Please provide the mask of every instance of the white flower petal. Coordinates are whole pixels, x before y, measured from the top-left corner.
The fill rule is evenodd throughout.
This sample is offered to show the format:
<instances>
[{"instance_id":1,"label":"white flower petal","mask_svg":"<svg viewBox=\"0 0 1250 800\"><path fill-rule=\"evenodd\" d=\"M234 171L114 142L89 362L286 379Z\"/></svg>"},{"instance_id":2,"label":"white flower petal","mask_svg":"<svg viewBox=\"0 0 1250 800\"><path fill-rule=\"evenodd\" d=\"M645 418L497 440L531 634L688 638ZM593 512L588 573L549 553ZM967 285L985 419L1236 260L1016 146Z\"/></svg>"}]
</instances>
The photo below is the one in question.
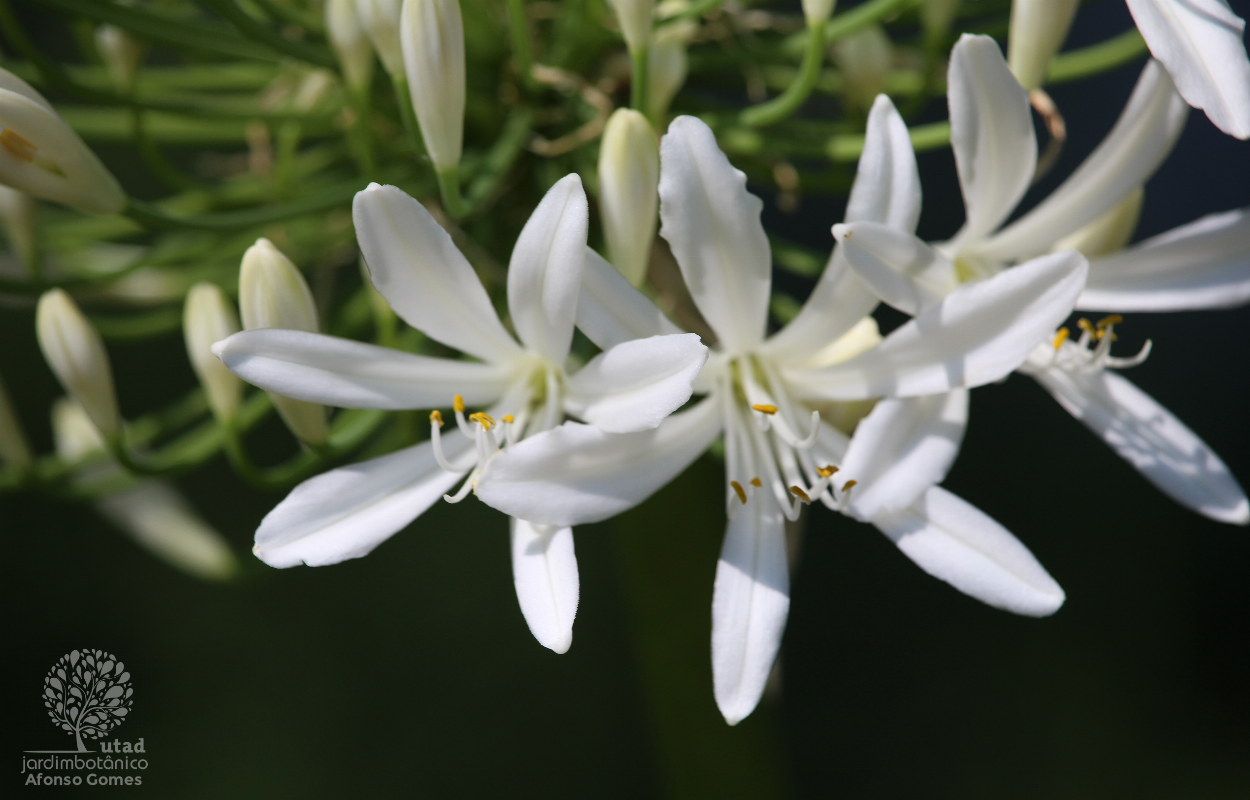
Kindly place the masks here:
<instances>
[{"instance_id":1,"label":"white flower petal","mask_svg":"<svg viewBox=\"0 0 1250 800\"><path fill-rule=\"evenodd\" d=\"M250 383L286 397L338 407L394 410L447 407L458 393L471 405L486 405L496 400L502 393L511 375L501 366L410 354L397 350L326 335L283 329L264 329L239 333L215 344L212 350L232 372Z\"/></svg>"},{"instance_id":2,"label":"white flower petal","mask_svg":"<svg viewBox=\"0 0 1250 800\"><path fill-rule=\"evenodd\" d=\"M622 343L597 356L569 380L566 410L604 431L622 433L652 429L688 401L692 393L692 383L707 360L709 351L696 334L680 334L668 336L658 336Z\"/></svg>"},{"instance_id":3,"label":"white flower petal","mask_svg":"<svg viewBox=\"0 0 1250 800\"><path fill-rule=\"evenodd\" d=\"M490 459L477 481L475 493L484 502L508 514L537 523L561 527L603 520L637 505L682 472L712 443L722 427L715 399L706 399L690 410L672 415L654 430L622 434L607 433L595 427L570 422L512 445Z\"/></svg>"},{"instance_id":4,"label":"white flower petal","mask_svg":"<svg viewBox=\"0 0 1250 800\"><path fill-rule=\"evenodd\" d=\"M939 487L932 487L915 503L903 511L874 518L873 523L925 572L948 583L962 592L989 605L1022 615L1040 617L1052 614L1064 603L1065 593L1025 546L1000 524L967 502Z\"/></svg>"},{"instance_id":5,"label":"white flower petal","mask_svg":"<svg viewBox=\"0 0 1250 800\"><path fill-rule=\"evenodd\" d=\"M634 339L682 333L649 298L629 283L627 279L608 262L591 249L587 248L578 301L576 324L591 341L604 350Z\"/></svg>"},{"instance_id":6,"label":"white flower petal","mask_svg":"<svg viewBox=\"0 0 1250 800\"><path fill-rule=\"evenodd\" d=\"M845 257L862 281L886 303L903 312L914 316L940 300L956 288L960 282L953 263L938 251L910 233L871 222L862 222L851 225L834 225L834 234Z\"/></svg>"},{"instance_id":7,"label":"white flower petal","mask_svg":"<svg viewBox=\"0 0 1250 800\"><path fill-rule=\"evenodd\" d=\"M952 50L948 78L948 99L951 124L951 140L967 212L967 221L953 242L977 241L993 231L1012 211L1029 186L1036 166L1037 148L1028 96L1009 69L996 42L988 36L964 34Z\"/></svg>"},{"instance_id":8,"label":"white flower petal","mask_svg":"<svg viewBox=\"0 0 1250 800\"><path fill-rule=\"evenodd\" d=\"M956 389L945 394L899 399L892 398L881 400L856 428L845 457L840 463L839 481L854 479L857 483L850 496L850 513L860 520L869 520L882 514L901 510L912 504L930 487L944 480L958 452L968 420L968 390Z\"/></svg>"},{"instance_id":9,"label":"white flower petal","mask_svg":"<svg viewBox=\"0 0 1250 800\"><path fill-rule=\"evenodd\" d=\"M270 566L281 568L299 565L322 566L364 556L430 507L463 477L463 473L447 473L437 464L429 441L391 454L323 473L300 484L264 518L256 533L254 554ZM472 448L472 442L455 430L442 434L442 446L448 458L454 461Z\"/></svg>"},{"instance_id":10,"label":"white flower petal","mask_svg":"<svg viewBox=\"0 0 1250 800\"><path fill-rule=\"evenodd\" d=\"M527 221L514 247L508 269L508 300L513 322L522 342L560 364L568 354L577 307L577 300L587 248L588 206L579 176L570 174L556 183L546 194Z\"/></svg>"},{"instance_id":11,"label":"white flower petal","mask_svg":"<svg viewBox=\"0 0 1250 800\"><path fill-rule=\"evenodd\" d=\"M697 307L715 331L722 346L729 354L744 351L761 342L765 331L771 281L771 253L760 219L762 202L746 190L746 176L730 164L707 125L694 117L682 116L673 121L661 143L660 215L662 236L668 241Z\"/></svg>"},{"instance_id":12,"label":"white flower petal","mask_svg":"<svg viewBox=\"0 0 1250 800\"><path fill-rule=\"evenodd\" d=\"M174 566L200 578L216 580L228 578L237 570L238 564L233 552L220 534L203 520L172 487L160 481L144 481L130 489L100 498L95 504L97 509L113 523L124 530L138 543Z\"/></svg>"},{"instance_id":13,"label":"white flower petal","mask_svg":"<svg viewBox=\"0 0 1250 800\"><path fill-rule=\"evenodd\" d=\"M1250 300L1250 209L1240 209L1205 217L1140 243L1122 252L1091 261L1089 279L1077 303L1077 309L1105 309L1119 312L1138 311L1171 311L1239 306Z\"/></svg>"},{"instance_id":14,"label":"white flower petal","mask_svg":"<svg viewBox=\"0 0 1250 800\"><path fill-rule=\"evenodd\" d=\"M1167 156L1184 126L1188 110L1183 100L1177 95L1167 74L1156 61L1149 61L1142 73L1131 98L1108 136L1060 186L1038 205L981 245L974 246L975 253L1006 261L1027 258L1049 250L1057 241L1079 229L1117 204L1144 182Z\"/></svg>"},{"instance_id":15,"label":"white flower petal","mask_svg":"<svg viewBox=\"0 0 1250 800\"><path fill-rule=\"evenodd\" d=\"M448 235L421 204L396 187L373 184L355 196L353 215L359 244L366 261L372 283L406 322L438 341L487 361L502 361L515 358L521 350L502 325L478 277Z\"/></svg>"},{"instance_id":16,"label":"white flower petal","mask_svg":"<svg viewBox=\"0 0 1250 800\"><path fill-rule=\"evenodd\" d=\"M972 387L997 380L1022 364L1037 342L1050 338L1055 328L1066 318L1084 284L1088 264L1080 254L1070 251L1039 258L1006 270L990 279L963 285L934 306L890 334L878 347L843 363L819 369L783 371L786 378L798 397L816 400L857 399L885 396L910 396L942 393L959 386Z\"/></svg>"},{"instance_id":17,"label":"white flower petal","mask_svg":"<svg viewBox=\"0 0 1250 800\"><path fill-rule=\"evenodd\" d=\"M1245 22L1233 12L1225 0L1126 0L1132 15L1153 56L1166 66L1180 93L1190 105L1205 111L1213 123L1224 132L1243 140L1250 137L1250 66L1243 41Z\"/></svg>"},{"instance_id":18,"label":"white flower petal","mask_svg":"<svg viewBox=\"0 0 1250 800\"><path fill-rule=\"evenodd\" d=\"M754 491L749 501L729 522L716 571L712 608L712 660L715 701L729 725L737 724L754 710L761 697L781 643L789 608L789 579L782 513L768 491Z\"/></svg>"},{"instance_id":19,"label":"white flower petal","mask_svg":"<svg viewBox=\"0 0 1250 800\"><path fill-rule=\"evenodd\" d=\"M848 202L845 222L877 222L912 233L918 221L922 197L917 165L907 128L887 96L879 94L869 115L864 146ZM853 327L876 306L878 299L849 268L840 247L836 247L820 279L798 315L784 328L765 342L760 351L774 358L793 363L803 361Z\"/></svg>"},{"instance_id":20,"label":"white flower petal","mask_svg":"<svg viewBox=\"0 0 1250 800\"><path fill-rule=\"evenodd\" d=\"M1092 430L1158 488L1181 504L1215 520L1242 525L1250 524L1250 506L1243 491L1220 458L1195 434L1167 410L1129 381L1109 370L1091 373L1075 374L1054 368L1029 371L1059 402L1066 410Z\"/></svg>"},{"instance_id":21,"label":"white flower petal","mask_svg":"<svg viewBox=\"0 0 1250 800\"><path fill-rule=\"evenodd\" d=\"M565 653L572 643L572 629L579 598L579 579L571 527L549 528L513 518L511 522L510 536L514 584L522 613L531 632L539 643L557 653Z\"/></svg>"}]
</instances>

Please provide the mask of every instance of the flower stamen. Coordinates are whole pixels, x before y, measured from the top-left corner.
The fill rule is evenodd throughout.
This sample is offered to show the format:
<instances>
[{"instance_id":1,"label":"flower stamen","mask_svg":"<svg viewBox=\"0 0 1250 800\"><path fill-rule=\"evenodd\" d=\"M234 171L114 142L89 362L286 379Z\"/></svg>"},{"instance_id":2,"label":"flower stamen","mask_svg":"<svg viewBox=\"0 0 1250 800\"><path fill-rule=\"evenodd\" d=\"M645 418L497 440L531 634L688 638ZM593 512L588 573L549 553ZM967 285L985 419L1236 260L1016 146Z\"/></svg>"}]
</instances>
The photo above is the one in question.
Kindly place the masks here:
<instances>
[{"instance_id":1,"label":"flower stamen","mask_svg":"<svg viewBox=\"0 0 1250 800\"><path fill-rule=\"evenodd\" d=\"M747 502L747 496L745 491L741 484L735 480L731 480L730 484L732 488L737 495L740 501L744 506Z\"/></svg>"}]
</instances>

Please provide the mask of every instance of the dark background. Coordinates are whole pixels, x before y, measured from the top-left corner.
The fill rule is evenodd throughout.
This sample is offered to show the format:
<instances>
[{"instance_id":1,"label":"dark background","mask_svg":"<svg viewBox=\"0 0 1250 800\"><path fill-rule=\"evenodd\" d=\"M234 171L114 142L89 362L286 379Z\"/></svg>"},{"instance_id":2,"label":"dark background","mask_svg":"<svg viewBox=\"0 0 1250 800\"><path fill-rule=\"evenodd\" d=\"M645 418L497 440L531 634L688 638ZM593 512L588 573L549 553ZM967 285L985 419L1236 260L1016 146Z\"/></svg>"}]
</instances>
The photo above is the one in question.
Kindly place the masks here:
<instances>
[{"instance_id":1,"label":"dark background","mask_svg":"<svg viewBox=\"0 0 1250 800\"><path fill-rule=\"evenodd\" d=\"M922 573L872 528L818 510L810 518L795 576L780 690L737 729L723 727L712 703L707 647L711 579L723 524L719 465L706 459L649 503L615 521L576 531L582 590L574 647L558 657L532 641L513 598L504 517L476 502L437 507L365 559L320 569L269 570L246 556L255 524L280 497L245 489L220 461L179 483L203 514L231 539L248 570L229 586L199 583L155 560L86 508L32 496L0 497L0 586L6 663L3 744L17 786L20 751L67 746L44 714L39 692L46 669L71 648L103 648L126 662L136 690L134 713L115 733L122 741L144 737L150 763L142 789L113 790L158 797L531 796L768 796L770 784L802 797L891 798L1250 798L1250 532L1195 516L1163 497L1025 377L1015 377L976 391L964 451L945 485L1014 530L1068 592L1067 604L1048 620L1021 619L981 605ZM1215 447L1244 485L1250 484L1250 310L1131 315L1120 329L1126 352L1152 337L1151 359L1126 374ZM1250 205L1250 145L1225 137L1195 112L1174 154L1149 184L1138 239L1216 211ZM1053 88L1073 136L1061 162L1036 195L1049 191L1109 131L1141 68L1140 62L1096 79ZM0 313L0 367L39 446L47 450L46 406L58 391L38 357L29 312ZM193 385L178 336L160 342L110 347L127 414ZM944 149L920 157L926 200L920 235L940 239L956 230L962 213L950 152ZM767 210L766 226L823 249L841 204L807 201L796 216ZM1070 47L1095 41L1130 24L1121 3L1102 3L1083 11ZM688 684L657 685L665 667ZM152 385L153 360L167 367Z\"/></svg>"}]
</instances>

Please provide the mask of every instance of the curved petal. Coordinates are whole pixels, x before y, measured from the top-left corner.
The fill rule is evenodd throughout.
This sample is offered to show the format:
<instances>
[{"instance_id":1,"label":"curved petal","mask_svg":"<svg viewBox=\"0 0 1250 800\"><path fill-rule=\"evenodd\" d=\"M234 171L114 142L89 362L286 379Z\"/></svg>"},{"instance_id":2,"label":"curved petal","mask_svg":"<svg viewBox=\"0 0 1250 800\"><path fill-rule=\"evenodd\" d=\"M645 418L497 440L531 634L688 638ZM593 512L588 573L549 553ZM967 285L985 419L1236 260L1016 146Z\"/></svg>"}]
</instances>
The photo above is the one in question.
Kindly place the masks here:
<instances>
[{"instance_id":1,"label":"curved petal","mask_svg":"<svg viewBox=\"0 0 1250 800\"><path fill-rule=\"evenodd\" d=\"M597 356L569 380L565 407L570 413L607 432L624 433L653 429L690 399L693 382L707 360L709 351L696 334L677 334L625 342Z\"/></svg>"},{"instance_id":2,"label":"curved petal","mask_svg":"<svg viewBox=\"0 0 1250 800\"><path fill-rule=\"evenodd\" d=\"M529 218L514 246L508 269L508 300L513 322L520 338L527 346L560 364L568 354L578 302L578 294L587 248L588 206L579 176L572 173L556 183L546 194Z\"/></svg>"},{"instance_id":3,"label":"curved petal","mask_svg":"<svg viewBox=\"0 0 1250 800\"><path fill-rule=\"evenodd\" d=\"M473 269L451 240L450 236L418 202L398 188L373 184L355 196L352 212L359 244L368 266L371 281L402 319L439 342L488 361L503 361L517 357L520 349L504 328Z\"/></svg>"},{"instance_id":4,"label":"curved petal","mask_svg":"<svg viewBox=\"0 0 1250 800\"><path fill-rule=\"evenodd\" d=\"M879 94L868 117L864 149L859 161L845 216L847 222L876 222L911 233L918 222L922 198L917 166L907 127L887 96ZM801 362L852 328L876 306L878 299L850 270L840 247L836 247L820 279L798 315L780 331L765 342L760 351L776 359L790 363Z\"/></svg>"},{"instance_id":5,"label":"curved petal","mask_svg":"<svg viewBox=\"0 0 1250 800\"><path fill-rule=\"evenodd\" d=\"M385 456L323 473L300 484L264 518L256 533L254 554L270 566L282 568L300 565L321 566L363 556L411 522L444 495L465 475L445 472L436 462L430 441ZM441 437L446 457L454 460L470 450L473 443L454 429Z\"/></svg>"},{"instance_id":6,"label":"curved petal","mask_svg":"<svg viewBox=\"0 0 1250 800\"><path fill-rule=\"evenodd\" d=\"M941 252L909 233L867 221L852 225L834 225L834 234L848 262L863 281L887 304L910 315L917 315L953 291L960 283L955 267Z\"/></svg>"},{"instance_id":7,"label":"curved petal","mask_svg":"<svg viewBox=\"0 0 1250 800\"><path fill-rule=\"evenodd\" d=\"M682 333L649 298L629 283L627 279L608 262L591 249L587 248L578 301L576 324L594 344L605 350L630 340Z\"/></svg>"},{"instance_id":8,"label":"curved petal","mask_svg":"<svg viewBox=\"0 0 1250 800\"><path fill-rule=\"evenodd\" d=\"M964 34L952 50L948 78L948 99L951 124L951 142L967 212L967 221L951 245L957 249L960 242L976 242L995 230L1015 207L1029 186L1036 168L1037 148L1028 96L1009 69L996 42L988 36Z\"/></svg>"},{"instance_id":9,"label":"curved petal","mask_svg":"<svg viewBox=\"0 0 1250 800\"><path fill-rule=\"evenodd\" d=\"M758 489L729 522L716 570L712 607L712 661L715 701L729 725L735 725L754 710L761 697L781 643L789 608L789 579L783 517L770 492Z\"/></svg>"},{"instance_id":10,"label":"curved petal","mask_svg":"<svg viewBox=\"0 0 1250 800\"><path fill-rule=\"evenodd\" d=\"M1245 22L1233 12L1225 0L1126 0L1132 15L1153 56L1165 65L1180 93L1191 106L1204 110L1213 123L1224 132L1243 140L1250 137L1250 64L1243 41Z\"/></svg>"},{"instance_id":11,"label":"curved petal","mask_svg":"<svg viewBox=\"0 0 1250 800\"><path fill-rule=\"evenodd\" d=\"M212 350L232 372L252 384L287 397L339 407L393 410L448 407L456 394L461 394L470 405L487 405L500 397L511 375L498 365L422 356L332 336L285 329L262 329L238 333L213 345Z\"/></svg>"},{"instance_id":12,"label":"curved petal","mask_svg":"<svg viewBox=\"0 0 1250 800\"><path fill-rule=\"evenodd\" d=\"M940 394L958 386L971 387L998 380L1023 363L1036 344L1051 337L1055 328L1067 317L1083 286L1088 268L1085 258L1072 251L1037 258L1025 264L1005 270L991 279L962 285L936 305L891 333L879 346L845 362L814 370L788 370L783 373L798 397L815 400L861 399L871 397Z\"/></svg>"},{"instance_id":13,"label":"curved petal","mask_svg":"<svg viewBox=\"0 0 1250 800\"><path fill-rule=\"evenodd\" d=\"M885 513L898 511L912 504L929 488L944 480L958 452L968 420L968 390L956 389L945 394L902 399L881 400L856 428L845 457L840 463L839 479L852 479L858 481L850 497L849 512L858 519L866 521Z\"/></svg>"},{"instance_id":14,"label":"curved petal","mask_svg":"<svg viewBox=\"0 0 1250 800\"><path fill-rule=\"evenodd\" d=\"M661 143L660 215L662 236L668 241L696 305L728 352L737 354L762 342L766 324L771 280L771 253L760 219L762 202L746 190L746 176L730 164L707 125L694 117L682 116L673 121Z\"/></svg>"},{"instance_id":15,"label":"curved petal","mask_svg":"<svg viewBox=\"0 0 1250 800\"><path fill-rule=\"evenodd\" d=\"M571 645L573 624L579 600L579 579L571 527L549 528L513 518L511 522L510 537L514 583L521 611L531 632L539 643L557 653L565 653Z\"/></svg>"},{"instance_id":16,"label":"curved petal","mask_svg":"<svg viewBox=\"0 0 1250 800\"><path fill-rule=\"evenodd\" d=\"M1120 202L1152 175L1171 150L1182 130L1188 113L1185 103L1175 91L1167 74L1157 62L1150 61L1144 69L1129 101L1112 130L1103 141L1059 187L1034 208L974 250L996 260L1013 261L1048 251L1059 240L1077 230Z\"/></svg>"},{"instance_id":17,"label":"curved petal","mask_svg":"<svg viewBox=\"0 0 1250 800\"><path fill-rule=\"evenodd\" d=\"M489 460L477 481L475 492L482 501L508 514L537 523L562 527L604 520L635 506L677 476L707 448L719 433L722 426L715 399L706 399L692 409L672 415L654 430L621 434L607 433L595 427L571 422L511 445Z\"/></svg>"},{"instance_id":18,"label":"curved petal","mask_svg":"<svg viewBox=\"0 0 1250 800\"><path fill-rule=\"evenodd\" d=\"M1088 427L1160 490L1184 506L1218 521L1243 525L1250 523L1250 506L1242 489L1223 462L1201 439L1151 397L1113 371L1075 374L1053 367L1030 372L1066 410Z\"/></svg>"},{"instance_id":19,"label":"curved petal","mask_svg":"<svg viewBox=\"0 0 1250 800\"><path fill-rule=\"evenodd\" d=\"M919 500L903 511L878 517L872 521L899 549L927 573L946 582L962 592L989 605L1022 615L1039 617L1051 615L1064 603L1065 593L1025 546L1000 524L967 502L939 487L931 487Z\"/></svg>"},{"instance_id":20,"label":"curved petal","mask_svg":"<svg viewBox=\"0 0 1250 800\"><path fill-rule=\"evenodd\" d=\"M1077 309L1105 309L1119 311L1171 311L1239 306L1250 300L1250 209L1240 209L1205 217L1140 243L1122 252L1091 261L1089 279L1077 303Z\"/></svg>"}]
</instances>

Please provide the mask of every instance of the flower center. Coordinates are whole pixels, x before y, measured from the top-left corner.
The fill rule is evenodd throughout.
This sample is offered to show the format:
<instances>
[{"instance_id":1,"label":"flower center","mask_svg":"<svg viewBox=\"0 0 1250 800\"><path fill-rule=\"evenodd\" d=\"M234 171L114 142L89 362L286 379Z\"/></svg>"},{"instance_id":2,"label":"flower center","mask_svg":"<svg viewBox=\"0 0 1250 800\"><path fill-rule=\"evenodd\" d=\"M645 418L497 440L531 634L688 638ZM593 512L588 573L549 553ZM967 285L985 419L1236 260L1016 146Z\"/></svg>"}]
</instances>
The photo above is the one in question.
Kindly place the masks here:
<instances>
[{"instance_id":1,"label":"flower center","mask_svg":"<svg viewBox=\"0 0 1250 800\"><path fill-rule=\"evenodd\" d=\"M477 479L488 460L500 451L504 446L514 444L516 440L516 429L515 418L510 414L502 416L498 421L485 412L474 412L466 417L463 396L456 395L453 402L453 408L457 425L462 434L474 441L472 460L466 460L462 463L455 463L448 458L442 446L441 429L444 423L440 410L433 410L430 415L432 448L437 462L446 472L457 473L470 472L469 476L454 495L443 495L448 503L457 503L464 499L475 487Z\"/></svg>"},{"instance_id":2,"label":"flower center","mask_svg":"<svg viewBox=\"0 0 1250 800\"><path fill-rule=\"evenodd\" d=\"M1117 338L1114 332L1115 326L1123 321L1122 315L1112 314L1094 323L1084 318L1078 320L1077 326L1081 332L1076 342L1071 341L1071 331L1066 327L1060 328L1052 340L1053 353L1051 365L1072 372L1095 372L1106 368L1121 369L1138 365L1146 360L1152 348L1152 340L1147 340L1137 354L1130 357L1115 357L1110 354L1112 344Z\"/></svg>"}]
</instances>

